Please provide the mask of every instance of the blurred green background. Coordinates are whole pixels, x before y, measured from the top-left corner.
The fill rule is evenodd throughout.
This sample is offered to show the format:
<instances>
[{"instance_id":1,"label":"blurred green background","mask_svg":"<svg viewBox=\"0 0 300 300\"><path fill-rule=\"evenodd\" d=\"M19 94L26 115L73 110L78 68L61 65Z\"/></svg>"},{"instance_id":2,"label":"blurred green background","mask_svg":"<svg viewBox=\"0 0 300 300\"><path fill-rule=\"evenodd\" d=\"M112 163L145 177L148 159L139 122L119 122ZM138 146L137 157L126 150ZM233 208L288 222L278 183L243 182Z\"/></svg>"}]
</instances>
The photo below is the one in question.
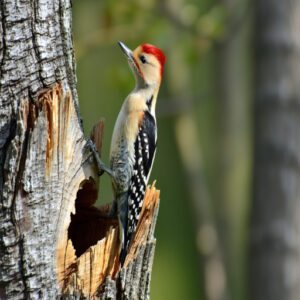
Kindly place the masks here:
<instances>
[{"instance_id":1,"label":"blurred green background","mask_svg":"<svg viewBox=\"0 0 300 300\"><path fill-rule=\"evenodd\" d=\"M157 180L157 186L161 191L161 205L156 230L157 244L151 286L151 299L157 300L180 299L244 299L246 294L246 250L251 162L251 72L251 8L247 1L239 0L194 0L106 1L86 0L73 2L73 25L80 108L86 135L88 135L93 125L102 117L106 119L105 126L103 160L108 162L110 139L116 118L123 101L134 85L134 80L125 58L116 42L121 40L132 49L145 42L153 44L164 50L167 57L164 76L158 100L157 114L159 135L158 140L158 149L150 181ZM100 202L109 202L112 198L110 182L107 176L101 178Z\"/></svg>"}]
</instances>

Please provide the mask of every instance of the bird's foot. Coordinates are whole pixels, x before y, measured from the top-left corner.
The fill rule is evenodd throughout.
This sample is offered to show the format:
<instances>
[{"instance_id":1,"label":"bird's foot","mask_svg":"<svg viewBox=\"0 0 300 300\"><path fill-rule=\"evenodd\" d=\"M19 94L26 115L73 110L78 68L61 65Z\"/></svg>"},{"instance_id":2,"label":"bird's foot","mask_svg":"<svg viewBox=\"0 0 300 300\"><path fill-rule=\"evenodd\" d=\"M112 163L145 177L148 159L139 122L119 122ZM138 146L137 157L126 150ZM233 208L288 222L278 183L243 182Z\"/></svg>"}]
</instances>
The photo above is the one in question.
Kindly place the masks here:
<instances>
[{"instance_id":1,"label":"bird's foot","mask_svg":"<svg viewBox=\"0 0 300 300\"><path fill-rule=\"evenodd\" d=\"M113 173L111 169L107 167L104 163L100 158L99 154L96 147L94 143L91 139L88 139L86 145L91 151L92 152L97 164L98 170L98 175L100 176L105 172L111 176L112 177L113 177Z\"/></svg>"}]
</instances>

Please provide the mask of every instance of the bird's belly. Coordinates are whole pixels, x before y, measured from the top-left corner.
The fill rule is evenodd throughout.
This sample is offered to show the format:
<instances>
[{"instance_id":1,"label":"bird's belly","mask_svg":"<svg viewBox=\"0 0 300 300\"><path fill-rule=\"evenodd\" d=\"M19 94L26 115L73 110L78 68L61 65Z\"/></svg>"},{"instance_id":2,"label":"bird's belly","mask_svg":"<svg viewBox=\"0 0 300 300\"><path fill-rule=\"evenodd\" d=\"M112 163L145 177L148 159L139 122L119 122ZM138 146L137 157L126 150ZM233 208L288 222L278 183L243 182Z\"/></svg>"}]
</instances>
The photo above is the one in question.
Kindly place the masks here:
<instances>
[{"instance_id":1,"label":"bird's belly","mask_svg":"<svg viewBox=\"0 0 300 300\"><path fill-rule=\"evenodd\" d=\"M133 169L132 162L130 158L129 150L126 144L121 140L120 142L111 154L110 157L110 162L111 168L114 174L114 176L112 180L113 186L115 191L118 191L118 193L122 193L127 191L129 188L131 178L133 173Z\"/></svg>"}]
</instances>

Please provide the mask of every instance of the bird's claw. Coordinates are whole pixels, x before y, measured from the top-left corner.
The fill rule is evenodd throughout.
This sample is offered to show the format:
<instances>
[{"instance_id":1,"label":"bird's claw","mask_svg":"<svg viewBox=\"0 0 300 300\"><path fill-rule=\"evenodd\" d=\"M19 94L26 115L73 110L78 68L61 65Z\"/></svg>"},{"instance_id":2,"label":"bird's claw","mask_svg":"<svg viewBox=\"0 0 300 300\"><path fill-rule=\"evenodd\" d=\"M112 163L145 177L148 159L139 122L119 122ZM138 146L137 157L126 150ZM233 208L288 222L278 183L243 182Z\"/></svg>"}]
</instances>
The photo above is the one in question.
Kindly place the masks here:
<instances>
[{"instance_id":1,"label":"bird's claw","mask_svg":"<svg viewBox=\"0 0 300 300\"><path fill-rule=\"evenodd\" d=\"M109 173L107 174L112 175L112 171L108 168L105 165L100 158L98 151L95 144L94 143L91 139L88 139L86 145L91 151L92 152L97 164L98 170L98 176L104 175L103 174L104 172Z\"/></svg>"},{"instance_id":2,"label":"bird's claw","mask_svg":"<svg viewBox=\"0 0 300 300\"><path fill-rule=\"evenodd\" d=\"M98 176L102 176L104 172L103 168L102 167L103 164L100 158L98 151L94 142L90 139L88 139L86 143L86 145L91 151L97 163L98 171Z\"/></svg>"}]
</instances>

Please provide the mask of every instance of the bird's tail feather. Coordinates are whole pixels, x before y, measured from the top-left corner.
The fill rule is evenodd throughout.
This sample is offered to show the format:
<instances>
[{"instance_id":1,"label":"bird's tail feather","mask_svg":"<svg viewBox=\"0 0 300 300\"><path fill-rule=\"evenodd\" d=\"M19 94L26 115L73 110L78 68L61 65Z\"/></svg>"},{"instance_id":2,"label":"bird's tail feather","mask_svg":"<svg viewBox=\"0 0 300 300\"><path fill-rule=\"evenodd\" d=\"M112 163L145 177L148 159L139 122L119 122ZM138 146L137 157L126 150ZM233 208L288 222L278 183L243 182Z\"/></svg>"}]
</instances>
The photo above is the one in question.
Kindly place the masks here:
<instances>
[{"instance_id":1,"label":"bird's tail feather","mask_svg":"<svg viewBox=\"0 0 300 300\"><path fill-rule=\"evenodd\" d=\"M117 200L118 209L119 225L120 229L119 231L119 235L121 246L120 256L119 259L122 267L124 263L127 253L128 239L127 235L128 219L128 192L121 193L123 194L118 195Z\"/></svg>"}]
</instances>

